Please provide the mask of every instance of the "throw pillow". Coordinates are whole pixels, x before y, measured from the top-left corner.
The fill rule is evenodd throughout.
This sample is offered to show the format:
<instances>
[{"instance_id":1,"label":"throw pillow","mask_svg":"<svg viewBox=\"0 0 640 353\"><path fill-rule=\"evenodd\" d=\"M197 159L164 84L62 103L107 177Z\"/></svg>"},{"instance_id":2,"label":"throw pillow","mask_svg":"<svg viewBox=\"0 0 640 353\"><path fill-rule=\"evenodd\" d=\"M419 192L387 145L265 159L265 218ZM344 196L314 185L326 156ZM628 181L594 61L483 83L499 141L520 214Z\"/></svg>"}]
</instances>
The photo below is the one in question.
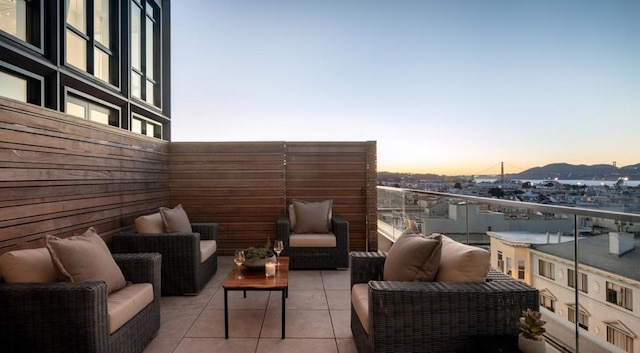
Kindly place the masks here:
<instances>
[{"instance_id":1,"label":"throw pillow","mask_svg":"<svg viewBox=\"0 0 640 353\"><path fill-rule=\"evenodd\" d=\"M447 237L442 234L442 254L438 271L436 281L440 282L465 283L484 282L489 271L490 267L490 252L481 248L460 243Z\"/></svg>"},{"instance_id":2,"label":"throw pillow","mask_svg":"<svg viewBox=\"0 0 640 353\"><path fill-rule=\"evenodd\" d=\"M6 283L49 283L56 282L58 278L51 256L46 248L38 248L34 249L16 250L8 252L0 256L0 271Z\"/></svg>"},{"instance_id":3,"label":"throw pillow","mask_svg":"<svg viewBox=\"0 0 640 353\"><path fill-rule=\"evenodd\" d=\"M60 271L70 282L97 281L101 280L106 282L108 294L118 290L126 286L126 281L120 269L113 258L106 244L96 232L94 228L89 228L82 236L74 236L64 239L49 235L46 236L46 246L50 253L54 264Z\"/></svg>"},{"instance_id":4,"label":"throw pillow","mask_svg":"<svg viewBox=\"0 0 640 353\"><path fill-rule=\"evenodd\" d=\"M184 233L193 233L192 229L191 224L188 217L181 204L178 204L175 208L171 209L170 208L160 207L160 211L163 222L165 227L165 231L171 233L177 232Z\"/></svg>"},{"instance_id":5,"label":"throw pillow","mask_svg":"<svg viewBox=\"0 0 640 353\"><path fill-rule=\"evenodd\" d=\"M433 281L439 268L442 244L440 235L425 236L418 233L414 227L408 227L390 248L385 261L383 272L383 279L386 281Z\"/></svg>"},{"instance_id":6,"label":"throw pillow","mask_svg":"<svg viewBox=\"0 0 640 353\"><path fill-rule=\"evenodd\" d=\"M293 230L294 233L329 233L331 230L331 217L332 200L327 200L319 202L310 202L299 200L293 200L295 216L295 227Z\"/></svg>"},{"instance_id":7,"label":"throw pillow","mask_svg":"<svg viewBox=\"0 0 640 353\"><path fill-rule=\"evenodd\" d=\"M164 222L160 212L156 213L137 217L135 221L136 232L142 234L160 234L165 232L164 226Z\"/></svg>"}]
</instances>

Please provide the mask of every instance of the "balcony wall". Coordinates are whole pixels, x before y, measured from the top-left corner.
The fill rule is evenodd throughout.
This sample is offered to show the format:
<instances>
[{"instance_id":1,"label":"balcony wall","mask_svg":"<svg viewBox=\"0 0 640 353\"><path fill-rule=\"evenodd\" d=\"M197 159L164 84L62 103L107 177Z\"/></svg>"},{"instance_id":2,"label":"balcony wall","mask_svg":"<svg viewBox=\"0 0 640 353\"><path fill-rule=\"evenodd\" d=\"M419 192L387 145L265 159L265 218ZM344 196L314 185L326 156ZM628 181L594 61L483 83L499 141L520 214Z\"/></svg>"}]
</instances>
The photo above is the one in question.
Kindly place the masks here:
<instances>
[{"instance_id":1,"label":"balcony wall","mask_svg":"<svg viewBox=\"0 0 640 353\"><path fill-rule=\"evenodd\" d=\"M106 126L52 111L0 98L0 253L16 249L43 246L45 234L66 237L81 233L92 225L109 243L111 235L133 228L134 217L154 212L161 206L183 204L193 222L211 221L220 223L220 248L222 253L231 253L235 248L263 244L268 237L275 237L275 219L294 198L309 200L334 199L334 213L343 215L350 221L352 250L377 249L376 194L376 141L356 142L170 142L150 138L117 128Z\"/></svg>"}]
</instances>

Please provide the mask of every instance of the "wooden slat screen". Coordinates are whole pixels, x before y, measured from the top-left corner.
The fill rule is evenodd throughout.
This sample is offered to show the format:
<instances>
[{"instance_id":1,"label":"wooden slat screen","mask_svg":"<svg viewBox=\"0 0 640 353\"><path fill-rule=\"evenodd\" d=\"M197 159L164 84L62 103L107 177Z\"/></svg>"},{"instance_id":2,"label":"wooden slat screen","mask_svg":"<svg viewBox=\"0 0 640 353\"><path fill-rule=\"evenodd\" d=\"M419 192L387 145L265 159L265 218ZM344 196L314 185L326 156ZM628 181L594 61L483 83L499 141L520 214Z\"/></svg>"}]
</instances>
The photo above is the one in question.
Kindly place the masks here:
<instances>
[{"instance_id":1,"label":"wooden slat screen","mask_svg":"<svg viewBox=\"0 0 640 353\"><path fill-rule=\"evenodd\" d=\"M139 135L117 128L102 125L49 110L0 98L0 254L13 249L39 247L44 245L44 236L48 234L64 237L81 234L89 227L94 227L108 242L111 235L131 227L135 216L148 213L168 203L168 142Z\"/></svg>"}]
</instances>

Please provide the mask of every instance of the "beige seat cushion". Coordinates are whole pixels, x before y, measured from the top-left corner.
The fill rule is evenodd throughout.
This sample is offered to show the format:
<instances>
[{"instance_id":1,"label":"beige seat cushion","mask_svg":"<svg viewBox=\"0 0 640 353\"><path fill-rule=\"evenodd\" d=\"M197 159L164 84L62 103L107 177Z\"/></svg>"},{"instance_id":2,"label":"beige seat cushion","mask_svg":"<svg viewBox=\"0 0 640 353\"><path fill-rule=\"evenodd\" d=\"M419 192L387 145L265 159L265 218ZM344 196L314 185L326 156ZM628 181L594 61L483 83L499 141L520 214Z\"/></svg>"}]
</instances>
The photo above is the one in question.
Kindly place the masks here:
<instances>
[{"instance_id":1,"label":"beige seat cushion","mask_svg":"<svg viewBox=\"0 0 640 353\"><path fill-rule=\"evenodd\" d=\"M332 200L327 200L319 202L309 202L301 200L293 200L294 211L295 215L295 226L292 231L295 233L329 233L331 229L331 220L330 216L332 205Z\"/></svg>"},{"instance_id":2,"label":"beige seat cushion","mask_svg":"<svg viewBox=\"0 0 640 353\"><path fill-rule=\"evenodd\" d=\"M136 232L143 234L160 234L165 232L164 223L160 212L156 213L137 217L135 221Z\"/></svg>"},{"instance_id":3,"label":"beige seat cushion","mask_svg":"<svg viewBox=\"0 0 640 353\"><path fill-rule=\"evenodd\" d=\"M336 248L336 236L332 233L324 233L320 234L291 234L289 238L289 247L313 247L332 248Z\"/></svg>"},{"instance_id":4,"label":"beige seat cushion","mask_svg":"<svg viewBox=\"0 0 640 353\"><path fill-rule=\"evenodd\" d=\"M46 245L51 255L53 262L57 268L66 278L69 282L97 281L101 280L106 282L107 286L107 293L111 293L125 287L126 283L125 279L120 269L113 258L107 246L99 235L96 233L94 228L89 228L82 236L74 236L64 239L49 235L46 236Z\"/></svg>"},{"instance_id":5,"label":"beige seat cushion","mask_svg":"<svg viewBox=\"0 0 640 353\"><path fill-rule=\"evenodd\" d=\"M369 334L369 303L368 290L369 288L367 283L361 283L353 285L351 292L351 296L352 304L357 315L366 333Z\"/></svg>"},{"instance_id":6,"label":"beige seat cushion","mask_svg":"<svg viewBox=\"0 0 640 353\"><path fill-rule=\"evenodd\" d=\"M481 248L460 243L442 235L442 254L438 271L436 277L436 281L441 282L465 283L484 282L490 268L490 252Z\"/></svg>"},{"instance_id":7,"label":"beige seat cushion","mask_svg":"<svg viewBox=\"0 0 640 353\"><path fill-rule=\"evenodd\" d=\"M217 244L216 240L201 240L200 243L200 262L202 263L206 261L212 255L216 252L217 248Z\"/></svg>"},{"instance_id":8,"label":"beige seat cushion","mask_svg":"<svg viewBox=\"0 0 640 353\"><path fill-rule=\"evenodd\" d=\"M38 248L34 249L16 250L5 253L0 256L0 272L6 283L50 283L55 282L60 279L52 261L51 256L47 248Z\"/></svg>"},{"instance_id":9,"label":"beige seat cushion","mask_svg":"<svg viewBox=\"0 0 640 353\"><path fill-rule=\"evenodd\" d=\"M125 324L153 301L153 286L149 283L135 283L127 286L109 295L107 299L107 307L109 323L109 333L113 333Z\"/></svg>"},{"instance_id":10,"label":"beige seat cushion","mask_svg":"<svg viewBox=\"0 0 640 353\"><path fill-rule=\"evenodd\" d=\"M442 244L440 235L425 236L417 233L413 227L408 227L390 248L385 261L383 276L385 281L433 281L437 273L440 260Z\"/></svg>"},{"instance_id":11,"label":"beige seat cushion","mask_svg":"<svg viewBox=\"0 0 640 353\"><path fill-rule=\"evenodd\" d=\"M160 207L161 218L162 217L166 232L171 233L177 232L184 233L193 233L192 229L191 224L188 217L181 204L178 204L175 208L171 209L170 208Z\"/></svg>"}]
</instances>

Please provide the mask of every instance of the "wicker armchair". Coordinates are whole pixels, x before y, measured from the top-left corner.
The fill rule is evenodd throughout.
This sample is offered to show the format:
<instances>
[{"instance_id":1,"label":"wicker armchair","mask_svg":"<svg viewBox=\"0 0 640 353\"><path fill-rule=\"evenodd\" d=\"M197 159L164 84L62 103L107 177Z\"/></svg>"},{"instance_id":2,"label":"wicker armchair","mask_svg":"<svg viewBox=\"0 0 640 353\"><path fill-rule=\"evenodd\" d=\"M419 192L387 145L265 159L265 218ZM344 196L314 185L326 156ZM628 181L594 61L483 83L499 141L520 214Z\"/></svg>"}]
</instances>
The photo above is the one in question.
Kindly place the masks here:
<instances>
[{"instance_id":1,"label":"wicker armchair","mask_svg":"<svg viewBox=\"0 0 640 353\"><path fill-rule=\"evenodd\" d=\"M173 295L196 294L202 289L217 270L217 251L204 262L200 262L200 240L218 240L218 223L191 223L193 233L138 234L140 233L120 234L113 236L111 245L113 253L126 253L157 252L162 254L162 295Z\"/></svg>"},{"instance_id":2,"label":"wicker armchair","mask_svg":"<svg viewBox=\"0 0 640 353\"><path fill-rule=\"evenodd\" d=\"M349 265L349 223L345 218L335 215L331 218L331 229L336 238L336 247L290 247L289 238L292 235L289 217L286 215L280 215L277 220L277 239L282 240L285 248L282 255L290 257L289 263L290 269L326 269L347 268Z\"/></svg>"},{"instance_id":3,"label":"wicker armchair","mask_svg":"<svg viewBox=\"0 0 640 353\"><path fill-rule=\"evenodd\" d=\"M474 352L477 348L476 344L489 337L506 337L516 343L518 332L516 323L522 312L528 308L539 310L539 301L538 290L492 269L485 283L398 282L382 281L383 270L386 254L377 252L352 252L351 257L351 284L368 283L369 322L367 334L352 304L351 329L359 352Z\"/></svg>"},{"instance_id":4,"label":"wicker armchair","mask_svg":"<svg viewBox=\"0 0 640 353\"><path fill-rule=\"evenodd\" d=\"M107 285L104 281L93 282L19 283L0 283L0 305L2 313L0 317L0 346L12 352L52 352L69 353L73 352L94 353L128 353L141 352L158 332L160 325L160 277L161 255L157 254L112 254L127 280L134 283L152 283L154 290L154 300L135 316L113 333L109 335L109 320L107 316Z\"/></svg>"}]
</instances>

